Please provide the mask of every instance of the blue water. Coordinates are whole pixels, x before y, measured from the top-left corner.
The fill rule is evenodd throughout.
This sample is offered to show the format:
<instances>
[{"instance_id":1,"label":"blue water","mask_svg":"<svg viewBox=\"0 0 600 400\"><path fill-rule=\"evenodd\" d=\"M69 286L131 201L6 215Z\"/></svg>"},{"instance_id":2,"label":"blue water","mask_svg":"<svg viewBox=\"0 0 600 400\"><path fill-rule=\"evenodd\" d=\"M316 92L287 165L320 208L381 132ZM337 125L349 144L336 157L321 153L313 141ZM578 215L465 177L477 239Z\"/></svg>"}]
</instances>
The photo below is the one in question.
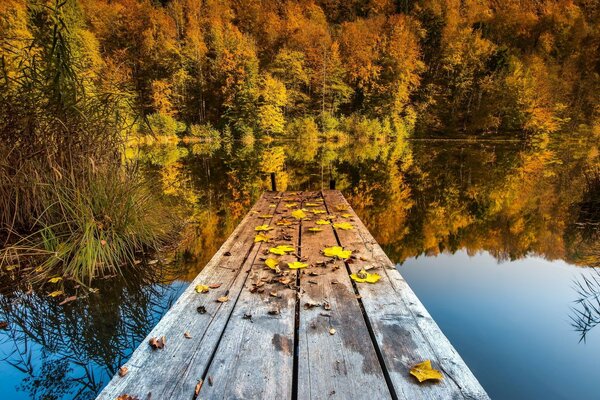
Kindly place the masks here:
<instances>
[{"instance_id":1,"label":"blue water","mask_svg":"<svg viewBox=\"0 0 600 400\"><path fill-rule=\"evenodd\" d=\"M470 257L465 251L431 257L425 256L409 259L397 267L433 317L493 399L517 400L522 399L583 399L600 398L600 330L591 330L585 343L579 341L579 334L572 328L570 317L577 295L573 285L574 280L591 271L559 261L549 261L533 256L514 261L499 262L488 253L483 252Z\"/></svg>"}]
</instances>

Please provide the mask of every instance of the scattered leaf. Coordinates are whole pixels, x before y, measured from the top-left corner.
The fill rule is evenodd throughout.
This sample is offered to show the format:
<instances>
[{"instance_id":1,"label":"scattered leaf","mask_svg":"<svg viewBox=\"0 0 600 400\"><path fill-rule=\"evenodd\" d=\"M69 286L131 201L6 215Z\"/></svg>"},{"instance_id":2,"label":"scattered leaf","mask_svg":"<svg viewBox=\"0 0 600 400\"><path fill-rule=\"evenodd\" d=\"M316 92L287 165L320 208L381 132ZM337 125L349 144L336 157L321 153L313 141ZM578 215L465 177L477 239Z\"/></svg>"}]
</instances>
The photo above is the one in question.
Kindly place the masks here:
<instances>
[{"instance_id":1,"label":"scattered leaf","mask_svg":"<svg viewBox=\"0 0 600 400\"><path fill-rule=\"evenodd\" d=\"M136 396L133 396L128 394L124 394L117 397L117 400L138 400L140 399Z\"/></svg>"},{"instance_id":2,"label":"scattered leaf","mask_svg":"<svg viewBox=\"0 0 600 400\"><path fill-rule=\"evenodd\" d=\"M15 269L19 265L9 265L5 267L4 266L4 270L9 271L11 271ZM37 270L36 272L38 272Z\"/></svg>"},{"instance_id":3,"label":"scattered leaf","mask_svg":"<svg viewBox=\"0 0 600 400\"><path fill-rule=\"evenodd\" d=\"M293 262L287 263L288 267L291 269L298 269L305 268L309 265L308 264L297 261L295 261Z\"/></svg>"},{"instance_id":4,"label":"scattered leaf","mask_svg":"<svg viewBox=\"0 0 600 400\"><path fill-rule=\"evenodd\" d=\"M269 208L274 208L277 206L274 204L269 204Z\"/></svg>"},{"instance_id":5,"label":"scattered leaf","mask_svg":"<svg viewBox=\"0 0 600 400\"><path fill-rule=\"evenodd\" d=\"M285 204L285 207L288 208L292 208L297 206L299 204L297 203L289 203Z\"/></svg>"},{"instance_id":6,"label":"scattered leaf","mask_svg":"<svg viewBox=\"0 0 600 400\"><path fill-rule=\"evenodd\" d=\"M296 210L291 213L291 214L293 217L300 220L301 219L306 218L306 213L302 210Z\"/></svg>"},{"instance_id":7,"label":"scattered leaf","mask_svg":"<svg viewBox=\"0 0 600 400\"><path fill-rule=\"evenodd\" d=\"M106 246L107 242L106 240L101 240L100 242L101 246L104 246L102 247Z\"/></svg>"},{"instance_id":8,"label":"scattered leaf","mask_svg":"<svg viewBox=\"0 0 600 400\"><path fill-rule=\"evenodd\" d=\"M208 287L212 289L215 289L220 287L221 285L221 283L212 283L214 284L209 284Z\"/></svg>"},{"instance_id":9,"label":"scattered leaf","mask_svg":"<svg viewBox=\"0 0 600 400\"><path fill-rule=\"evenodd\" d=\"M363 269L358 272L359 273L354 273L349 276L356 282L361 283L365 282L370 283L375 283L380 280L380 275L373 273L372 274L367 272Z\"/></svg>"},{"instance_id":10,"label":"scattered leaf","mask_svg":"<svg viewBox=\"0 0 600 400\"><path fill-rule=\"evenodd\" d=\"M353 228L352 224L351 224L347 222L342 222L338 223L334 223L333 226L334 228L344 230L352 230Z\"/></svg>"},{"instance_id":11,"label":"scattered leaf","mask_svg":"<svg viewBox=\"0 0 600 400\"><path fill-rule=\"evenodd\" d=\"M315 209L310 211L314 214L322 214L326 213L326 210L319 209Z\"/></svg>"},{"instance_id":12,"label":"scattered leaf","mask_svg":"<svg viewBox=\"0 0 600 400\"><path fill-rule=\"evenodd\" d=\"M269 310L268 313L270 315L279 315L280 313L279 309L272 309L274 310Z\"/></svg>"},{"instance_id":13,"label":"scattered leaf","mask_svg":"<svg viewBox=\"0 0 600 400\"><path fill-rule=\"evenodd\" d=\"M353 215L349 213L344 213L340 215L344 218L349 218L353 217Z\"/></svg>"},{"instance_id":14,"label":"scattered leaf","mask_svg":"<svg viewBox=\"0 0 600 400\"><path fill-rule=\"evenodd\" d=\"M280 255L284 255L287 253L294 252L295 248L291 246L287 245L280 245L273 248L270 248L269 251L270 252L274 254Z\"/></svg>"},{"instance_id":15,"label":"scattered leaf","mask_svg":"<svg viewBox=\"0 0 600 400\"><path fill-rule=\"evenodd\" d=\"M277 259L271 258L267 258L265 261L265 265L270 268L274 270L278 267L279 262Z\"/></svg>"},{"instance_id":16,"label":"scattered leaf","mask_svg":"<svg viewBox=\"0 0 600 400\"><path fill-rule=\"evenodd\" d=\"M56 283L62 280L62 277L54 277L50 279L49 278L48 283Z\"/></svg>"},{"instance_id":17,"label":"scattered leaf","mask_svg":"<svg viewBox=\"0 0 600 400\"><path fill-rule=\"evenodd\" d=\"M209 292L209 286L200 284L195 287L195 291L198 293L205 293Z\"/></svg>"},{"instance_id":18,"label":"scattered leaf","mask_svg":"<svg viewBox=\"0 0 600 400\"><path fill-rule=\"evenodd\" d=\"M288 220L284 219L282 219L276 223L277 225L282 226L288 226L292 224L292 222Z\"/></svg>"},{"instance_id":19,"label":"scattered leaf","mask_svg":"<svg viewBox=\"0 0 600 400\"><path fill-rule=\"evenodd\" d=\"M264 215L260 215L259 218L262 219L268 219L273 217L273 215L271 214L262 214Z\"/></svg>"},{"instance_id":20,"label":"scattered leaf","mask_svg":"<svg viewBox=\"0 0 600 400\"><path fill-rule=\"evenodd\" d=\"M333 328L331 328L330 327L329 332L330 335L334 335L336 332L337 331Z\"/></svg>"},{"instance_id":21,"label":"scattered leaf","mask_svg":"<svg viewBox=\"0 0 600 400\"><path fill-rule=\"evenodd\" d=\"M48 294L49 297L55 297L59 296L63 294L63 291L61 290L56 290L58 291L54 291Z\"/></svg>"},{"instance_id":22,"label":"scattered leaf","mask_svg":"<svg viewBox=\"0 0 600 400\"><path fill-rule=\"evenodd\" d=\"M198 396L199 393L203 384L203 380L201 379L200 379L195 387L195 392L194 390L195 396Z\"/></svg>"},{"instance_id":23,"label":"scattered leaf","mask_svg":"<svg viewBox=\"0 0 600 400\"><path fill-rule=\"evenodd\" d=\"M129 372L127 367L125 366L121 366L118 371L118 375L121 377L124 377Z\"/></svg>"},{"instance_id":24,"label":"scattered leaf","mask_svg":"<svg viewBox=\"0 0 600 400\"><path fill-rule=\"evenodd\" d=\"M201 314L205 314L207 312L205 306L200 306L198 307L197 308L197 312Z\"/></svg>"},{"instance_id":25,"label":"scattered leaf","mask_svg":"<svg viewBox=\"0 0 600 400\"><path fill-rule=\"evenodd\" d=\"M308 202L303 204L305 205L303 206L310 207L316 207L320 206L320 203L312 203Z\"/></svg>"},{"instance_id":26,"label":"scattered leaf","mask_svg":"<svg viewBox=\"0 0 600 400\"><path fill-rule=\"evenodd\" d=\"M320 219L315 222L318 225L329 225L331 222L328 220Z\"/></svg>"},{"instance_id":27,"label":"scattered leaf","mask_svg":"<svg viewBox=\"0 0 600 400\"><path fill-rule=\"evenodd\" d=\"M229 301L229 297L227 296L223 296L219 297L216 301L221 303L225 303L225 302Z\"/></svg>"},{"instance_id":28,"label":"scattered leaf","mask_svg":"<svg viewBox=\"0 0 600 400\"><path fill-rule=\"evenodd\" d=\"M348 206L347 206L343 204L337 204L339 205L335 205L335 209L338 211L344 211L348 210Z\"/></svg>"},{"instance_id":29,"label":"scattered leaf","mask_svg":"<svg viewBox=\"0 0 600 400\"><path fill-rule=\"evenodd\" d=\"M351 250L345 250L341 247L337 246L332 246L334 247L330 247L323 249L323 254L328 257L333 257L342 259L346 259L349 258L352 252Z\"/></svg>"},{"instance_id":30,"label":"scattered leaf","mask_svg":"<svg viewBox=\"0 0 600 400\"><path fill-rule=\"evenodd\" d=\"M315 227L312 227L308 229L311 232L319 232L323 230L323 229Z\"/></svg>"},{"instance_id":31,"label":"scattered leaf","mask_svg":"<svg viewBox=\"0 0 600 400\"><path fill-rule=\"evenodd\" d=\"M272 230L273 228L268 225L264 224L266 225L260 225L255 227L255 231L260 232Z\"/></svg>"},{"instance_id":32,"label":"scattered leaf","mask_svg":"<svg viewBox=\"0 0 600 400\"><path fill-rule=\"evenodd\" d=\"M166 343L166 338L167 337L163 336L160 338L153 337L149 340L149 344L154 350L158 349L162 349L165 347Z\"/></svg>"},{"instance_id":33,"label":"scattered leaf","mask_svg":"<svg viewBox=\"0 0 600 400\"><path fill-rule=\"evenodd\" d=\"M189 332L185 331L187 332L184 332L184 338L189 339L193 338L192 337Z\"/></svg>"},{"instance_id":34,"label":"scattered leaf","mask_svg":"<svg viewBox=\"0 0 600 400\"><path fill-rule=\"evenodd\" d=\"M414 376L421 382L428 380L439 380L443 379L443 375L442 375L441 371L432 368L430 359L420 363L413 366L410 371L410 374Z\"/></svg>"},{"instance_id":35,"label":"scattered leaf","mask_svg":"<svg viewBox=\"0 0 600 400\"><path fill-rule=\"evenodd\" d=\"M254 241L255 243L262 242L267 242L271 239L269 237L263 234L260 233L255 236Z\"/></svg>"}]
</instances>

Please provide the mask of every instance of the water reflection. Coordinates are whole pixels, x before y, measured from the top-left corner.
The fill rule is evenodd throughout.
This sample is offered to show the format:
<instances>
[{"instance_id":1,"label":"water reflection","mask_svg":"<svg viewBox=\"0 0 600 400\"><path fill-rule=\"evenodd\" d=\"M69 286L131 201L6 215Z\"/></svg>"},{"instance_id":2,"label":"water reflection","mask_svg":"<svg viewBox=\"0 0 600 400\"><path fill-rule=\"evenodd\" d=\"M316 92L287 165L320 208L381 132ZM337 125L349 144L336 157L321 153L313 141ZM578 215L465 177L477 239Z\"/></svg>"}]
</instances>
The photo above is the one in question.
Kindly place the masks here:
<instances>
[{"instance_id":1,"label":"water reflection","mask_svg":"<svg viewBox=\"0 0 600 400\"><path fill-rule=\"evenodd\" d=\"M332 178L392 260L400 264L417 257L456 254L490 254L498 262L538 257L551 261L560 260L582 267L597 265L600 259L597 230L597 193L591 192L585 171L592 171L600 165L597 144L590 140L529 143L505 141L408 141L401 139L394 142L318 142L314 141L256 142L249 145L227 142L185 143L130 149L127 156L139 160L148 175L160 183L165 197L179 205L179 210L187 219L180 244L175 251L175 264L185 266L179 272L165 271L159 276L140 279L114 279L100 283L98 293L64 306L42 294L29 293L27 288L5 287L0 298L0 321L8 321L8 330L0 332L0 351L4 357L0 386L10 391L17 381L18 391L8 396L53 399L92 398L160 318L185 286L212 256L263 191L270 187L269 174L275 171L279 190L317 190L327 186ZM575 328L584 337L599 318L600 305L593 307L584 300L572 312ZM573 341L580 339L574 331Z\"/></svg>"}]
</instances>

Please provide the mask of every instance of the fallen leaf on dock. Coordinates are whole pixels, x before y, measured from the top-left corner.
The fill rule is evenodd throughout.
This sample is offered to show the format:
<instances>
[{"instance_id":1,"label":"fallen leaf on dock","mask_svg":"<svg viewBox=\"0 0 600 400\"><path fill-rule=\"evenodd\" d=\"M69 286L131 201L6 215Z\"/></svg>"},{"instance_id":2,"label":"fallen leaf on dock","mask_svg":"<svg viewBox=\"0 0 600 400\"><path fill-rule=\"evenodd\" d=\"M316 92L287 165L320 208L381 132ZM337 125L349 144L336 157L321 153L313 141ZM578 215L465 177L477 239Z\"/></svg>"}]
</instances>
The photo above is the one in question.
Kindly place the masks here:
<instances>
[{"instance_id":1,"label":"fallen leaf on dock","mask_svg":"<svg viewBox=\"0 0 600 400\"><path fill-rule=\"evenodd\" d=\"M277 225L282 226L288 226L292 224L292 222L288 220L284 219L282 219L276 223Z\"/></svg>"},{"instance_id":2,"label":"fallen leaf on dock","mask_svg":"<svg viewBox=\"0 0 600 400\"><path fill-rule=\"evenodd\" d=\"M259 218L264 219L268 219L273 217L273 215L271 214L263 214L265 215L260 215Z\"/></svg>"},{"instance_id":3,"label":"fallen leaf on dock","mask_svg":"<svg viewBox=\"0 0 600 400\"><path fill-rule=\"evenodd\" d=\"M303 219L306 218L306 214L304 211L300 210L296 210L291 213L291 215L295 218L301 220L299 219Z\"/></svg>"},{"instance_id":4,"label":"fallen leaf on dock","mask_svg":"<svg viewBox=\"0 0 600 400\"><path fill-rule=\"evenodd\" d=\"M359 273L354 273L350 275L351 279L359 283L375 283L380 280L380 275L373 273L372 274L367 272L363 269L358 272Z\"/></svg>"},{"instance_id":5,"label":"fallen leaf on dock","mask_svg":"<svg viewBox=\"0 0 600 400\"><path fill-rule=\"evenodd\" d=\"M203 380L201 379L200 379L195 387L195 392L194 390L195 396L198 396L199 393L203 384Z\"/></svg>"},{"instance_id":6,"label":"fallen leaf on dock","mask_svg":"<svg viewBox=\"0 0 600 400\"><path fill-rule=\"evenodd\" d=\"M207 286L211 289L215 289L220 287L221 285L221 283L212 283L214 284L210 284Z\"/></svg>"},{"instance_id":7,"label":"fallen leaf on dock","mask_svg":"<svg viewBox=\"0 0 600 400\"><path fill-rule=\"evenodd\" d=\"M262 242L266 242L270 240L271 239L267 236L259 233L255 236L254 241L255 243Z\"/></svg>"},{"instance_id":8,"label":"fallen leaf on dock","mask_svg":"<svg viewBox=\"0 0 600 400\"><path fill-rule=\"evenodd\" d=\"M331 328L330 327L329 332L330 335L334 335L336 332L337 331L333 328Z\"/></svg>"},{"instance_id":9,"label":"fallen leaf on dock","mask_svg":"<svg viewBox=\"0 0 600 400\"><path fill-rule=\"evenodd\" d=\"M351 218L353 215L349 213L344 213L340 215L342 216L340 217L347 218Z\"/></svg>"},{"instance_id":10,"label":"fallen leaf on dock","mask_svg":"<svg viewBox=\"0 0 600 400\"><path fill-rule=\"evenodd\" d=\"M308 267L308 264L297 261L292 262L288 263L287 264L290 269L299 269Z\"/></svg>"},{"instance_id":11,"label":"fallen leaf on dock","mask_svg":"<svg viewBox=\"0 0 600 400\"><path fill-rule=\"evenodd\" d=\"M295 203L289 203L285 204L285 207L288 208L292 208L297 206L299 204Z\"/></svg>"},{"instance_id":12,"label":"fallen leaf on dock","mask_svg":"<svg viewBox=\"0 0 600 400\"><path fill-rule=\"evenodd\" d=\"M318 225L327 225L331 223L329 220L321 219L320 219L315 222Z\"/></svg>"},{"instance_id":13,"label":"fallen leaf on dock","mask_svg":"<svg viewBox=\"0 0 600 400\"><path fill-rule=\"evenodd\" d=\"M322 214L326 213L326 210L319 209L315 209L310 211L314 214Z\"/></svg>"},{"instance_id":14,"label":"fallen leaf on dock","mask_svg":"<svg viewBox=\"0 0 600 400\"><path fill-rule=\"evenodd\" d=\"M280 245L273 248L270 248L269 251L270 252L274 254L280 255L284 255L287 253L296 251L295 250L295 248L291 246L287 245Z\"/></svg>"},{"instance_id":15,"label":"fallen leaf on dock","mask_svg":"<svg viewBox=\"0 0 600 400\"><path fill-rule=\"evenodd\" d=\"M185 331L187 332L184 332L184 337L187 339L191 339L192 337L189 332Z\"/></svg>"},{"instance_id":16,"label":"fallen leaf on dock","mask_svg":"<svg viewBox=\"0 0 600 400\"><path fill-rule=\"evenodd\" d=\"M129 372L127 367L125 366L121 366L118 371L118 375L121 377L124 377Z\"/></svg>"},{"instance_id":17,"label":"fallen leaf on dock","mask_svg":"<svg viewBox=\"0 0 600 400\"><path fill-rule=\"evenodd\" d=\"M117 397L117 400L140 400L137 396L133 396L128 394L124 394Z\"/></svg>"},{"instance_id":18,"label":"fallen leaf on dock","mask_svg":"<svg viewBox=\"0 0 600 400\"><path fill-rule=\"evenodd\" d=\"M198 293L205 293L209 292L209 286L200 284L195 287L195 291Z\"/></svg>"},{"instance_id":19,"label":"fallen leaf on dock","mask_svg":"<svg viewBox=\"0 0 600 400\"><path fill-rule=\"evenodd\" d=\"M420 363L413 366L410 371L410 374L414 376L421 382L428 380L439 380L443 379L443 375L442 375L441 371L432 368L430 359Z\"/></svg>"},{"instance_id":20,"label":"fallen leaf on dock","mask_svg":"<svg viewBox=\"0 0 600 400\"><path fill-rule=\"evenodd\" d=\"M165 347L166 343L166 337L164 336L160 337L162 338L158 338L154 337L149 340L149 344L154 350L158 349L162 349Z\"/></svg>"},{"instance_id":21,"label":"fallen leaf on dock","mask_svg":"<svg viewBox=\"0 0 600 400\"><path fill-rule=\"evenodd\" d=\"M315 227L312 227L308 229L310 232L321 232L323 229Z\"/></svg>"},{"instance_id":22,"label":"fallen leaf on dock","mask_svg":"<svg viewBox=\"0 0 600 400\"><path fill-rule=\"evenodd\" d=\"M272 230L273 228L268 225L260 225L255 227L255 231L260 232Z\"/></svg>"},{"instance_id":23,"label":"fallen leaf on dock","mask_svg":"<svg viewBox=\"0 0 600 400\"><path fill-rule=\"evenodd\" d=\"M197 312L201 314L205 314L207 312L205 306L198 306L197 308Z\"/></svg>"},{"instance_id":24,"label":"fallen leaf on dock","mask_svg":"<svg viewBox=\"0 0 600 400\"><path fill-rule=\"evenodd\" d=\"M342 222L338 223L334 223L333 226L334 228L344 230L352 230L353 228L353 227L350 223L346 222Z\"/></svg>"},{"instance_id":25,"label":"fallen leaf on dock","mask_svg":"<svg viewBox=\"0 0 600 400\"><path fill-rule=\"evenodd\" d=\"M219 297L216 301L221 303L225 303L225 302L229 301L229 297L227 296L221 296L223 297Z\"/></svg>"},{"instance_id":26,"label":"fallen leaf on dock","mask_svg":"<svg viewBox=\"0 0 600 400\"><path fill-rule=\"evenodd\" d=\"M272 258L267 258L265 261L265 265L271 269L276 270L279 263L280 262L276 259Z\"/></svg>"},{"instance_id":27,"label":"fallen leaf on dock","mask_svg":"<svg viewBox=\"0 0 600 400\"><path fill-rule=\"evenodd\" d=\"M341 247L337 246L332 246L334 247L330 247L323 249L323 254L328 257L334 257L342 259L348 259L350 256L352 252L351 250L345 250Z\"/></svg>"},{"instance_id":28,"label":"fallen leaf on dock","mask_svg":"<svg viewBox=\"0 0 600 400\"><path fill-rule=\"evenodd\" d=\"M335 209L338 211L344 211L348 210L348 206L347 206L343 204L337 204L339 205L335 205Z\"/></svg>"}]
</instances>

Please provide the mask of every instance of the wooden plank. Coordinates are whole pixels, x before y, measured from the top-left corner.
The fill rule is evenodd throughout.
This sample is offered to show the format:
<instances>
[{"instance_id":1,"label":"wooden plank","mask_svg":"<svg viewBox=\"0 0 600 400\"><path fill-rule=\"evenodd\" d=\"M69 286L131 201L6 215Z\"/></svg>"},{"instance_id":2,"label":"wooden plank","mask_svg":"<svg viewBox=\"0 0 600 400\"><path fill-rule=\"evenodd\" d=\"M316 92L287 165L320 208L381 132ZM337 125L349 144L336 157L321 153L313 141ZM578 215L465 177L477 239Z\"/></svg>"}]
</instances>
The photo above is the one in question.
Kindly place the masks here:
<instances>
[{"instance_id":1,"label":"wooden plank","mask_svg":"<svg viewBox=\"0 0 600 400\"><path fill-rule=\"evenodd\" d=\"M326 247L338 245L331 225L316 225L314 221L324 218L328 214L317 214L312 216L312 220L304 223L302 228L301 255L310 266L302 271L300 278L301 297L299 325L298 362L298 399L389 399L391 396L351 282L343 262L322 255L321 250ZM315 204L323 200L320 193L313 193L305 196L305 204ZM308 210L325 210L325 205L317 207L307 207ZM310 227L322 228L322 232L309 232Z\"/></svg>"},{"instance_id":2,"label":"wooden plank","mask_svg":"<svg viewBox=\"0 0 600 400\"><path fill-rule=\"evenodd\" d=\"M215 357L209 368L207 378L212 384L204 383L198 398L209 399L217 398L224 399L245 398L283 399L292 397L294 345L294 330L296 299L296 271L289 271L284 262L295 261L299 243L299 222L290 215L293 208L285 207L292 199L288 197L285 201L281 201L276 211L274 229L267 234L272 238L270 242L261 245L256 257L247 261L243 268L251 271L218 347ZM296 249L294 254L283 256L268 253L268 248L282 244L291 245ZM264 261L268 257L281 259L281 275L264 265ZM276 225L284 219L293 223L288 226Z\"/></svg>"},{"instance_id":3,"label":"wooden plank","mask_svg":"<svg viewBox=\"0 0 600 400\"><path fill-rule=\"evenodd\" d=\"M189 399L193 397L196 382L204 373L232 312L241 288L248 274L242 267L246 259L255 251L253 227L266 221L259 216L273 212L269 205L276 202L274 193L265 193L214 256L137 349L125 365L129 371L124 377L115 376L97 398L103 400L113 400L123 394L129 394L145 400L150 392L152 399ZM164 349L152 350L148 344L149 338L166 336L166 345ZM220 287L203 294L195 293L195 285L220 282ZM232 300L219 304L215 299L228 294ZM206 312L202 314L197 311L198 306L205 306ZM191 339L184 338L184 332L190 332Z\"/></svg>"},{"instance_id":4,"label":"wooden plank","mask_svg":"<svg viewBox=\"0 0 600 400\"><path fill-rule=\"evenodd\" d=\"M403 278L354 212L339 191L323 191L327 204L336 209L337 204L341 206L336 212L338 220L350 220L355 228L351 230L336 230L339 242L343 247L353 249L358 261L348 265L354 273L364 267L375 266L374 270L368 272L378 272L382 277L376 284L360 283L356 284L371 328L398 398L409 399L490 399L482 387ZM440 369L444 375L442 382L419 384L408 372L413 365L430 358L434 367ZM347 212L353 217L346 219L340 216Z\"/></svg>"}]
</instances>

